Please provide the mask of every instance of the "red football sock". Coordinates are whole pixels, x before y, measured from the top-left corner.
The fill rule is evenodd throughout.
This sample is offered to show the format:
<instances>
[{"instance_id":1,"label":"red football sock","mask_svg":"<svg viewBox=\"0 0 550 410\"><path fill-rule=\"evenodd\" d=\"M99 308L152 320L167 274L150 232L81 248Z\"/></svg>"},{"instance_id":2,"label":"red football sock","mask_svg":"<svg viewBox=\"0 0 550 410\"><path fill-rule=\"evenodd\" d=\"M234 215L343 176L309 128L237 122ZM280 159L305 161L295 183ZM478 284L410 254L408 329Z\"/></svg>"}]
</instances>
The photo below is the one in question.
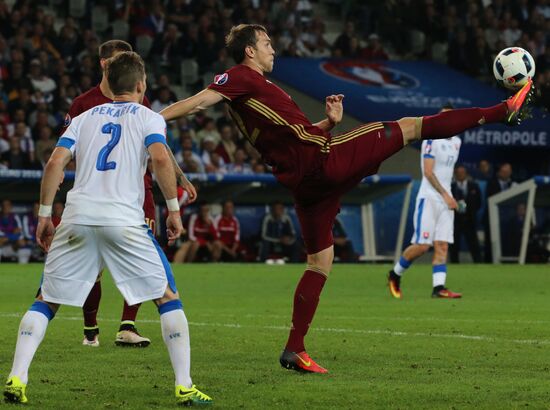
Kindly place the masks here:
<instances>
[{"instance_id":1,"label":"red football sock","mask_svg":"<svg viewBox=\"0 0 550 410\"><path fill-rule=\"evenodd\" d=\"M84 327L93 327L97 326L97 314L101 297L101 282L97 281L92 288L82 308L83 312L84 320Z\"/></svg>"},{"instance_id":2,"label":"red football sock","mask_svg":"<svg viewBox=\"0 0 550 410\"><path fill-rule=\"evenodd\" d=\"M319 300L320 295L327 278L321 273L310 270L306 270L297 286L294 297L294 305L292 319L293 326L290 331L289 338L286 347L287 351L300 352L305 350L304 343L304 338L308 331L311 322L314 316Z\"/></svg>"},{"instance_id":3,"label":"red football sock","mask_svg":"<svg viewBox=\"0 0 550 410\"><path fill-rule=\"evenodd\" d=\"M493 123L503 121L508 111L506 103L502 103L488 108L476 108L456 109L442 112L435 115L422 117L421 139L431 139L448 138L461 133L466 130L475 127L488 123Z\"/></svg>"},{"instance_id":4,"label":"red football sock","mask_svg":"<svg viewBox=\"0 0 550 410\"><path fill-rule=\"evenodd\" d=\"M131 321L134 322L136 318L139 309L141 305L140 303L135 305L129 306L124 300L124 305L122 315L121 322L127 321Z\"/></svg>"}]
</instances>

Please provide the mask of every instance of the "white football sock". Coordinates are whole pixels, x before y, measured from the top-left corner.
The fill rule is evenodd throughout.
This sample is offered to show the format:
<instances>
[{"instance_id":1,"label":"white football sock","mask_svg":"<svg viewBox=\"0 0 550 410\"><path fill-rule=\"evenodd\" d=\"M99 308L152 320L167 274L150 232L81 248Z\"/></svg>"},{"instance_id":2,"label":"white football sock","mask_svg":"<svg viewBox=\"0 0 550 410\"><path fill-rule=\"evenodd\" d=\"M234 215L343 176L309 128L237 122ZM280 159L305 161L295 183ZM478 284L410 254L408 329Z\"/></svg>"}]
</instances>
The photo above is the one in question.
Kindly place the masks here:
<instances>
[{"instance_id":1,"label":"white football sock","mask_svg":"<svg viewBox=\"0 0 550 410\"><path fill-rule=\"evenodd\" d=\"M35 353L37 349L44 337L49 321L48 317L44 313L29 310L24 315L20 323L13 365L9 377L14 376L18 376L23 384L27 384L28 378L28 370Z\"/></svg>"},{"instance_id":2,"label":"white football sock","mask_svg":"<svg viewBox=\"0 0 550 410\"><path fill-rule=\"evenodd\" d=\"M402 276L403 272L408 269L411 265L413 261L407 261L402 255L400 259L397 263L396 263L393 269L393 270L397 275Z\"/></svg>"},{"instance_id":3,"label":"white football sock","mask_svg":"<svg viewBox=\"0 0 550 410\"><path fill-rule=\"evenodd\" d=\"M432 274L433 282L433 286L434 288L438 286L444 286L446 281L446 264L441 264L437 265L433 265L432 267L433 275Z\"/></svg>"},{"instance_id":4,"label":"white football sock","mask_svg":"<svg viewBox=\"0 0 550 410\"><path fill-rule=\"evenodd\" d=\"M192 387L192 382L190 374L190 344L188 324L186 317L182 309L176 309L161 314L160 319L163 339L167 347L175 375L175 384L184 386L188 388Z\"/></svg>"}]
</instances>

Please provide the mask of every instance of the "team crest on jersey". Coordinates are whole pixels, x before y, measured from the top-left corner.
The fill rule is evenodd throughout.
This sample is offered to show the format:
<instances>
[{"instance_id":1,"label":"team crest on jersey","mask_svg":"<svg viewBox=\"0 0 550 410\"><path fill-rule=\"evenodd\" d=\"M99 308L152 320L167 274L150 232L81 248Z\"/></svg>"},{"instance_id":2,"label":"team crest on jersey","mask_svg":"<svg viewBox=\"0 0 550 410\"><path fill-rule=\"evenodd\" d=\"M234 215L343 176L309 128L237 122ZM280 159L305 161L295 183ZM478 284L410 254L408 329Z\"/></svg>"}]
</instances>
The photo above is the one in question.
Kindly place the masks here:
<instances>
[{"instance_id":1,"label":"team crest on jersey","mask_svg":"<svg viewBox=\"0 0 550 410\"><path fill-rule=\"evenodd\" d=\"M428 239L429 237L429 232L423 232L423 237L424 239Z\"/></svg>"},{"instance_id":2,"label":"team crest on jersey","mask_svg":"<svg viewBox=\"0 0 550 410\"><path fill-rule=\"evenodd\" d=\"M72 120L70 115L67 113L64 119L64 127L68 127L70 124Z\"/></svg>"},{"instance_id":3,"label":"team crest on jersey","mask_svg":"<svg viewBox=\"0 0 550 410\"><path fill-rule=\"evenodd\" d=\"M425 147L425 154L431 154L432 150L432 146L431 141L427 143Z\"/></svg>"},{"instance_id":4,"label":"team crest on jersey","mask_svg":"<svg viewBox=\"0 0 550 410\"><path fill-rule=\"evenodd\" d=\"M228 74L226 73L222 73L224 74L216 75L214 79L214 83L217 85L221 85L225 84L228 80Z\"/></svg>"}]
</instances>

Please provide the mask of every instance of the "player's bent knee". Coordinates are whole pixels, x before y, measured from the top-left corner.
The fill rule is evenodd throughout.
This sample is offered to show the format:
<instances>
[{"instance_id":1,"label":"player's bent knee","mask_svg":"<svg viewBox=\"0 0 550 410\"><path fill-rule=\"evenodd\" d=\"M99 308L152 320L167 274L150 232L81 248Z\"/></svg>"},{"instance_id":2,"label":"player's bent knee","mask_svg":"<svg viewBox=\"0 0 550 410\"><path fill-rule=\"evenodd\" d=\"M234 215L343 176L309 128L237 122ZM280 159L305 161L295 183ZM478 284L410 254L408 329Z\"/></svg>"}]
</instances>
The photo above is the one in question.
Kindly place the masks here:
<instances>
[{"instance_id":1,"label":"player's bent knee","mask_svg":"<svg viewBox=\"0 0 550 410\"><path fill-rule=\"evenodd\" d=\"M334 250L332 246L317 253L307 255L307 269L313 271L317 272L324 275L324 276L328 276L331 270L334 257Z\"/></svg>"},{"instance_id":2,"label":"player's bent knee","mask_svg":"<svg viewBox=\"0 0 550 410\"><path fill-rule=\"evenodd\" d=\"M159 306L165 303L176 300L179 300L179 292L173 292L170 287L169 285L168 285L163 296L161 298L154 300L154 303L158 306Z\"/></svg>"},{"instance_id":3,"label":"player's bent knee","mask_svg":"<svg viewBox=\"0 0 550 410\"><path fill-rule=\"evenodd\" d=\"M44 303L49 306L49 307L54 314L56 313L59 308L60 305L58 304L53 303L45 301L44 300L42 294L38 294L35 300L39 302Z\"/></svg>"}]
</instances>

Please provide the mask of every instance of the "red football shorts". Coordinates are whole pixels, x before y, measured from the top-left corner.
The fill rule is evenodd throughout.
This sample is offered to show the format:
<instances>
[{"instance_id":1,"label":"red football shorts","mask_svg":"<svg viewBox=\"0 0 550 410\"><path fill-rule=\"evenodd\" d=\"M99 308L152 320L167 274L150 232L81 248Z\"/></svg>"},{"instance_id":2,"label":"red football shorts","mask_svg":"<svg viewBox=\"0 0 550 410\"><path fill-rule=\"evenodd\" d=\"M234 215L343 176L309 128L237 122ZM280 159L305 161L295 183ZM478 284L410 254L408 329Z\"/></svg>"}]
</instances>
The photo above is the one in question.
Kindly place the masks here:
<instances>
[{"instance_id":1,"label":"red football shorts","mask_svg":"<svg viewBox=\"0 0 550 410\"><path fill-rule=\"evenodd\" d=\"M156 214L155 210L155 206L152 189L145 189L145 192L143 208L145 217L145 221L153 233L155 235L155 218Z\"/></svg>"},{"instance_id":2,"label":"red football shorts","mask_svg":"<svg viewBox=\"0 0 550 410\"><path fill-rule=\"evenodd\" d=\"M365 177L376 173L381 163L403 147L403 138L401 130L397 122L377 122L363 125L345 133L333 136L330 141L330 151L326 157L322 167L317 171L303 178L293 193L295 200L295 207L302 231L302 235L308 255L317 253L333 245L332 227L339 209L341 196L352 189Z\"/></svg>"}]
</instances>

